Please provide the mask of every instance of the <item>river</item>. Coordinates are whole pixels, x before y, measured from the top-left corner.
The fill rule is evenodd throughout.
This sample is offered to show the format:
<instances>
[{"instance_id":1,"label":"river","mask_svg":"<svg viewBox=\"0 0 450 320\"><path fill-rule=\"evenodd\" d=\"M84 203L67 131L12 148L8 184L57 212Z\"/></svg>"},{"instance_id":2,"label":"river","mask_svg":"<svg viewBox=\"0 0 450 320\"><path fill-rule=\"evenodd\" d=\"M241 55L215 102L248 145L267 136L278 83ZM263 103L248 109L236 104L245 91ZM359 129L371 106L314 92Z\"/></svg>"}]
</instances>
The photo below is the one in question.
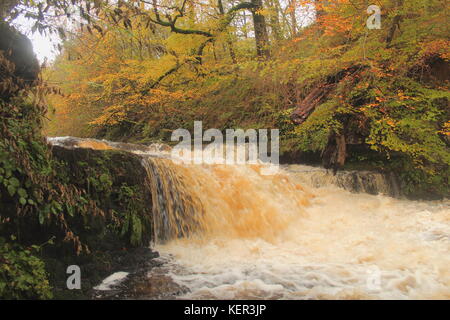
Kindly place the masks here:
<instances>
[{"instance_id":1,"label":"river","mask_svg":"<svg viewBox=\"0 0 450 320\"><path fill-rule=\"evenodd\" d=\"M176 298L186 299L450 299L450 201L416 201L345 190L323 170L306 166L286 165L275 175L261 175L261 165L177 165L161 151L161 147L138 148L128 145L125 149L142 155L153 192L153 209L156 241L153 245L160 255L160 266L149 271L148 278L168 277L185 291ZM123 144L103 142L89 142L76 143L79 147L112 148L124 149ZM386 182L381 180L377 184L385 186ZM373 177L365 180L373 184Z\"/></svg>"}]
</instances>

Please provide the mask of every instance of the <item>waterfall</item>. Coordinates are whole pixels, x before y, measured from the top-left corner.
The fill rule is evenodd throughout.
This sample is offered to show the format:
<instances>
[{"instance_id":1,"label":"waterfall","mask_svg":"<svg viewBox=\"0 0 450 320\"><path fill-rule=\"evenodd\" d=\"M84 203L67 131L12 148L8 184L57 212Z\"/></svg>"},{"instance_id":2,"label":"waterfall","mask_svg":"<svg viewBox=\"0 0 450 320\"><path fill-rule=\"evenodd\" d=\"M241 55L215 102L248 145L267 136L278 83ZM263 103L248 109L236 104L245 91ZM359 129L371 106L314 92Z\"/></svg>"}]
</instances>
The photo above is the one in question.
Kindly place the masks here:
<instances>
[{"instance_id":1,"label":"waterfall","mask_svg":"<svg viewBox=\"0 0 450 320\"><path fill-rule=\"evenodd\" d=\"M183 237L187 236L193 232L200 230L200 223L203 213L203 209L201 201L196 197L191 195L188 177L180 174L180 170L176 170L169 159L160 159L148 157L143 159L143 164L146 169L152 192L152 209L154 220L154 238L157 242L169 240L178 237Z\"/></svg>"},{"instance_id":2,"label":"waterfall","mask_svg":"<svg viewBox=\"0 0 450 320\"><path fill-rule=\"evenodd\" d=\"M334 175L322 169L298 165L285 166L275 175L261 175L262 165L183 165L172 162L168 148L162 145L144 146L126 145L91 139L57 138L50 143L76 148L124 149L142 155L142 164L146 169L152 195L155 247L161 255L161 266L150 271L149 277L153 279L163 275L187 291L181 298L211 299L413 299L450 298L450 201L413 201L389 197L400 193L389 176L370 172L344 172Z\"/></svg>"},{"instance_id":3,"label":"waterfall","mask_svg":"<svg viewBox=\"0 0 450 320\"><path fill-rule=\"evenodd\" d=\"M304 213L303 209L309 202L313 195L298 184L294 182L286 175L272 175L264 176L259 173L263 165L181 165L175 164L169 159L164 159L148 157L144 159L144 164L147 169L152 188L153 206L157 240L164 240L195 235L199 237L224 236L240 238L253 238L272 239L292 221Z\"/></svg>"}]
</instances>

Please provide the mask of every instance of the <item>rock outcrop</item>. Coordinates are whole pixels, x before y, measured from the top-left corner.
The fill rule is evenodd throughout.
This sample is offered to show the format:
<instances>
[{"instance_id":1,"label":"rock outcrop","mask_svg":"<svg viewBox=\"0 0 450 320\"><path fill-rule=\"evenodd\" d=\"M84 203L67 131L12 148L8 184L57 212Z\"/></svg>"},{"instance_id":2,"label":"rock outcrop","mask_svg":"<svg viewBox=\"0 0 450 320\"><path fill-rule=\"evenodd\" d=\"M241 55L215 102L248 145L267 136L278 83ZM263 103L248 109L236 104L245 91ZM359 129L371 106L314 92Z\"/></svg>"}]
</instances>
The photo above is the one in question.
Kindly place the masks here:
<instances>
[{"instance_id":1,"label":"rock outcrop","mask_svg":"<svg viewBox=\"0 0 450 320\"><path fill-rule=\"evenodd\" d=\"M19 90L31 87L37 83L40 67L33 51L31 41L25 36L4 22L0 22L0 98L7 100L16 94Z\"/></svg>"}]
</instances>

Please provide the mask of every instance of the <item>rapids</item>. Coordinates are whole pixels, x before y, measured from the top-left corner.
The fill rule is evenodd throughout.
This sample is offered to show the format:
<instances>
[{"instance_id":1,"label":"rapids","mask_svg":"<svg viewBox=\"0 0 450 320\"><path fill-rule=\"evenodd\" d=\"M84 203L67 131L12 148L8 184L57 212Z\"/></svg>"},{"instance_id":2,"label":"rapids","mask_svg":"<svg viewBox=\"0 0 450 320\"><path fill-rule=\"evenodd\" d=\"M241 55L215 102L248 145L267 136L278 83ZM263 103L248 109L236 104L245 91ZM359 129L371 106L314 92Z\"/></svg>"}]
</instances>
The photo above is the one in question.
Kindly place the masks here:
<instances>
[{"instance_id":1,"label":"rapids","mask_svg":"<svg viewBox=\"0 0 450 320\"><path fill-rule=\"evenodd\" d=\"M340 187L328 174L320 173L311 178L309 173L317 170L311 167L285 166L275 175L261 175L261 165L179 165L172 161L166 148L161 145L146 147L112 143L104 141L68 138L52 138L50 143L74 147L87 147L99 149L118 148L141 154L152 189L155 248L160 254L161 266L150 271L148 277L168 276L178 285L187 289L185 294L176 298L212 299L450 299L450 201L414 201L390 197L382 194L353 193ZM374 176L367 176L360 184L373 183ZM389 189L383 179L381 191Z\"/></svg>"}]
</instances>

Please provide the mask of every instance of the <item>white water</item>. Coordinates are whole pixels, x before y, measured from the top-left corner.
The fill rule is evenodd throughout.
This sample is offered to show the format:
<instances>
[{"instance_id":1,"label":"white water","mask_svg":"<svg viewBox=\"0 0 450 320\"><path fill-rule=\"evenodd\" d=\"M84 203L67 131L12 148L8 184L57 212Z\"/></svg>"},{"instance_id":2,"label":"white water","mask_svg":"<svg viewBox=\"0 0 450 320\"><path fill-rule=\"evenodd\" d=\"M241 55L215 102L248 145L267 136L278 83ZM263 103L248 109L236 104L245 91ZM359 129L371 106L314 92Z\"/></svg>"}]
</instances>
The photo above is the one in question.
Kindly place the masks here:
<instances>
[{"instance_id":1,"label":"white water","mask_svg":"<svg viewBox=\"0 0 450 320\"><path fill-rule=\"evenodd\" d=\"M304 186L306 179L300 179L298 169L295 174L284 170L275 176L260 176L258 166L178 166L166 158L147 162L165 183L161 188L167 202L174 203L172 211L161 207L155 214L163 212L169 221L178 221L183 218L178 208L194 208L198 216L196 221L202 228L199 232L155 246L165 264L150 271L149 278L167 275L176 283L188 289L188 293L177 298L215 299L450 299L450 200L428 202L401 200L379 195L355 194L324 183L322 187ZM171 202L169 190L176 190L182 199Z\"/></svg>"},{"instance_id":2,"label":"white water","mask_svg":"<svg viewBox=\"0 0 450 320\"><path fill-rule=\"evenodd\" d=\"M118 285L124 281L129 274L130 273L126 272L120 271L121 272L116 272L112 274L103 280L102 283L95 287L93 289L101 291L107 291Z\"/></svg>"},{"instance_id":3,"label":"white water","mask_svg":"<svg viewBox=\"0 0 450 320\"><path fill-rule=\"evenodd\" d=\"M208 242L196 242L188 239L174 240L157 248L166 264L163 268L175 282L191 290L182 298L243 299L413 299L450 298L450 202L418 202L398 200L389 197L354 194L332 187L311 190L317 195L306 209L306 216L302 214L273 240L211 237Z\"/></svg>"}]
</instances>

